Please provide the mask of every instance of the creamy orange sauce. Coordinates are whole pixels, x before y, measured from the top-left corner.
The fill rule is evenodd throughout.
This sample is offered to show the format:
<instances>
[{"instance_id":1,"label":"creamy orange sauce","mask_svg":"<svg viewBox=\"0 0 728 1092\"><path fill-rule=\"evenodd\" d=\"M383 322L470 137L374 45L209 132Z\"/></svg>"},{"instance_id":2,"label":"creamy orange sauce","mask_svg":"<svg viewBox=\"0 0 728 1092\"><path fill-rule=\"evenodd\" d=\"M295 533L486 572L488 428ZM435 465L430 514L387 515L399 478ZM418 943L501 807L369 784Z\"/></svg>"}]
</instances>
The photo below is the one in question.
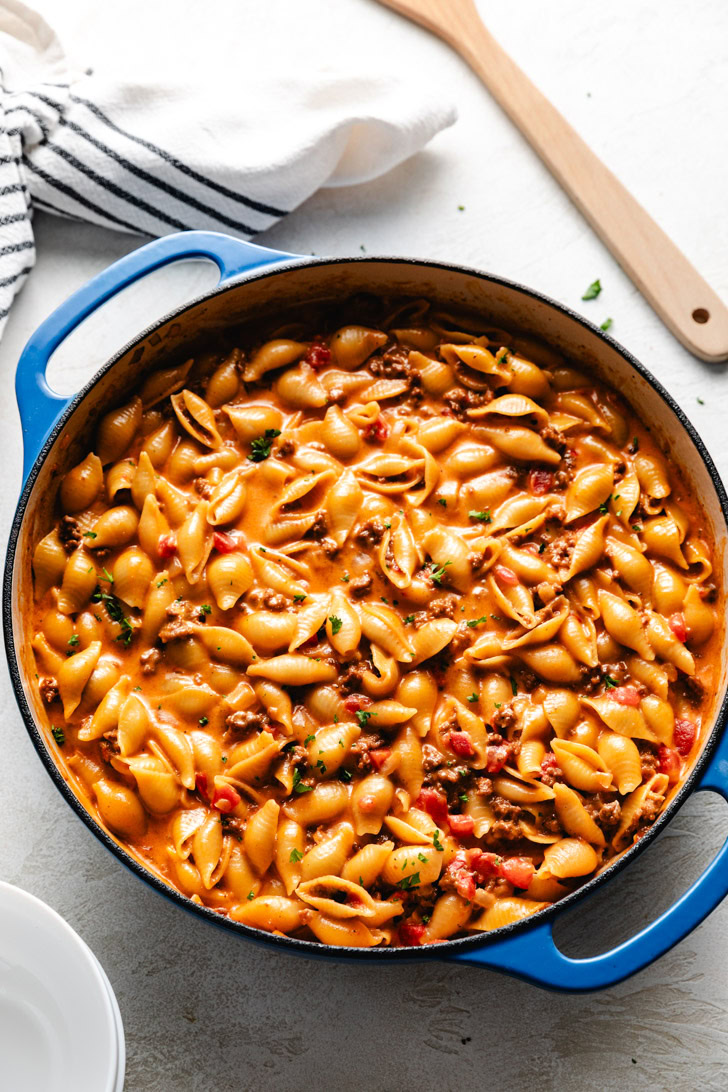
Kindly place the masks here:
<instances>
[{"instance_id":1,"label":"creamy orange sauce","mask_svg":"<svg viewBox=\"0 0 728 1092\"><path fill-rule=\"evenodd\" d=\"M365 946L427 943L508 924L562 898L643 834L684 778L700 746L702 722L717 668L712 557L699 508L646 430L617 395L537 343L430 312L419 303L401 306L375 327L353 326L274 337L153 373L135 397L102 419L89 456L65 476L58 497L58 523L35 548L35 659L58 759L94 816L149 869L193 899L252 926L334 944Z\"/></svg>"}]
</instances>

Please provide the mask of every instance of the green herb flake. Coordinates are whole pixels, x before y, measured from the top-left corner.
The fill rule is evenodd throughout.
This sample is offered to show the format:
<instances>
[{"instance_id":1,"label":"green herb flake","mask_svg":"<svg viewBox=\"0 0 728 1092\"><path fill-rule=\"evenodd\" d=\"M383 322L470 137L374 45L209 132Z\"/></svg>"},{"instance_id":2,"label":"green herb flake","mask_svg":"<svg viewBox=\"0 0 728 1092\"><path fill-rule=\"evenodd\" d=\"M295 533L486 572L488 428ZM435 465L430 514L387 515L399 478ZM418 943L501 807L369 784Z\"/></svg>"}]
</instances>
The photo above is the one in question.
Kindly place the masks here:
<instances>
[{"instance_id":1,"label":"green herb flake","mask_svg":"<svg viewBox=\"0 0 728 1092\"><path fill-rule=\"evenodd\" d=\"M105 567L102 567L102 571L104 575L104 577L109 583L113 583L114 581L113 577L108 571Z\"/></svg>"},{"instance_id":2,"label":"green herb flake","mask_svg":"<svg viewBox=\"0 0 728 1092\"><path fill-rule=\"evenodd\" d=\"M159 589L168 582L168 578L164 578L159 581L156 584L157 589Z\"/></svg>"},{"instance_id":3,"label":"green herb flake","mask_svg":"<svg viewBox=\"0 0 728 1092\"><path fill-rule=\"evenodd\" d=\"M603 321L600 325L600 329L605 332L611 328L613 324L613 318L609 317Z\"/></svg>"},{"instance_id":4,"label":"green herb flake","mask_svg":"<svg viewBox=\"0 0 728 1092\"><path fill-rule=\"evenodd\" d=\"M263 435L252 441L251 446L251 452L248 456L248 460L257 463L264 461L270 456L271 452L272 441L282 433L279 429L266 429Z\"/></svg>"},{"instance_id":5,"label":"green herb flake","mask_svg":"<svg viewBox=\"0 0 728 1092\"><path fill-rule=\"evenodd\" d=\"M492 522L492 518L489 509L484 510L470 510L468 513L469 518L487 524Z\"/></svg>"},{"instance_id":6,"label":"green herb flake","mask_svg":"<svg viewBox=\"0 0 728 1092\"><path fill-rule=\"evenodd\" d=\"M350 576L347 571L347 573L344 573L342 577L342 581L348 583L350 580Z\"/></svg>"},{"instance_id":7,"label":"green herb flake","mask_svg":"<svg viewBox=\"0 0 728 1092\"><path fill-rule=\"evenodd\" d=\"M248 895L247 898L248 901L252 901L255 897L254 892L251 890Z\"/></svg>"},{"instance_id":8,"label":"green herb flake","mask_svg":"<svg viewBox=\"0 0 728 1092\"><path fill-rule=\"evenodd\" d=\"M427 863L428 859L428 857L423 854L424 853L418 852L418 859L423 863Z\"/></svg>"},{"instance_id":9,"label":"green herb flake","mask_svg":"<svg viewBox=\"0 0 728 1092\"><path fill-rule=\"evenodd\" d=\"M483 623L487 621L487 616L482 616L476 619L467 620L466 625L470 628L474 628Z\"/></svg>"},{"instance_id":10,"label":"green herb flake","mask_svg":"<svg viewBox=\"0 0 728 1092\"><path fill-rule=\"evenodd\" d=\"M463 793L459 794L459 800L463 803L467 803L468 801L468 797L467 793Z\"/></svg>"},{"instance_id":11,"label":"green herb flake","mask_svg":"<svg viewBox=\"0 0 728 1092\"><path fill-rule=\"evenodd\" d=\"M643 528L640 524L633 524L631 529L637 533L638 533L642 532Z\"/></svg>"},{"instance_id":12,"label":"green herb flake","mask_svg":"<svg viewBox=\"0 0 728 1092\"><path fill-rule=\"evenodd\" d=\"M420 886L420 872L416 872L404 877L398 882L396 886L403 890L411 890Z\"/></svg>"},{"instance_id":13,"label":"green herb flake","mask_svg":"<svg viewBox=\"0 0 728 1092\"><path fill-rule=\"evenodd\" d=\"M406 616L404 620L404 625L408 625L413 623L415 618L414 614L409 614L411 615Z\"/></svg>"},{"instance_id":14,"label":"green herb flake","mask_svg":"<svg viewBox=\"0 0 728 1092\"><path fill-rule=\"evenodd\" d=\"M612 499L612 493L606 499L599 507L599 512L604 515L608 513L608 504Z\"/></svg>"},{"instance_id":15,"label":"green herb flake","mask_svg":"<svg viewBox=\"0 0 728 1092\"><path fill-rule=\"evenodd\" d=\"M289 859L290 863L297 863L303 859L303 852L295 848L291 851Z\"/></svg>"},{"instance_id":16,"label":"green herb flake","mask_svg":"<svg viewBox=\"0 0 728 1092\"><path fill-rule=\"evenodd\" d=\"M124 613L120 603L116 597L105 592L98 585L91 598L91 602L102 603L110 620L118 624L121 630L116 639L120 641L128 648L134 635L134 628L129 619Z\"/></svg>"},{"instance_id":17,"label":"green herb flake","mask_svg":"<svg viewBox=\"0 0 728 1092\"><path fill-rule=\"evenodd\" d=\"M322 775L326 773L327 769L326 765L322 759L319 759L316 764L316 766L319 770Z\"/></svg>"},{"instance_id":18,"label":"green herb flake","mask_svg":"<svg viewBox=\"0 0 728 1092\"><path fill-rule=\"evenodd\" d=\"M446 508L447 506L447 500L444 498L439 498L438 500L438 504Z\"/></svg>"},{"instance_id":19,"label":"green herb flake","mask_svg":"<svg viewBox=\"0 0 728 1092\"><path fill-rule=\"evenodd\" d=\"M440 841L440 837L442 832L438 829L436 829L433 836L433 845L436 850L440 852L444 852L444 847Z\"/></svg>"},{"instance_id":20,"label":"green herb flake","mask_svg":"<svg viewBox=\"0 0 728 1092\"><path fill-rule=\"evenodd\" d=\"M598 298L602 290L602 287L599 279L597 279L587 288L581 299L585 301L589 301Z\"/></svg>"},{"instance_id":21,"label":"green herb flake","mask_svg":"<svg viewBox=\"0 0 728 1092\"><path fill-rule=\"evenodd\" d=\"M198 723L202 726L206 726L209 722L209 721L208 717L204 716L200 718L199 719Z\"/></svg>"},{"instance_id":22,"label":"green herb flake","mask_svg":"<svg viewBox=\"0 0 728 1092\"><path fill-rule=\"evenodd\" d=\"M62 747L65 743L65 735L64 731L62 727L52 726L51 730L54 740L59 747Z\"/></svg>"},{"instance_id":23,"label":"green herb flake","mask_svg":"<svg viewBox=\"0 0 728 1092\"><path fill-rule=\"evenodd\" d=\"M516 696L518 692L518 687L515 679L511 674L510 679L511 687L513 695Z\"/></svg>"},{"instance_id":24,"label":"green herb flake","mask_svg":"<svg viewBox=\"0 0 728 1092\"><path fill-rule=\"evenodd\" d=\"M329 616L329 620L331 624L331 631L332 635L338 634L342 627L342 619L336 616Z\"/></svg>"},{"instance_id":25,"label":"green herb flake","mask_svg":"<svg viewBox=\"0 0 728 1092\"><path fill-rule=\"evenodd\" d=\"M208 615L212 613L212 607L208 604L202 604L199 609L199 614L201 618L203 618Z\"/></svg>"},{"instance_id":26,"label":"green herb flake","mask_svg":"<svg viewBox=\"0 0 728 1092\"><path fill-rule=\"evenodd\" d=\"M77 646L79 642L79 637L75 634L67 641L68 645Z\"/></svg>"},{"instance_id":27,"label":"green herb flake","mask_svg":"<svg viewBox=\"0 0 728 1092\"><path fill-rule=\"evenodd\" d=\"M473 693L467 696L467 701L472 704L477 702L478 701L478 697L477 693Z\"/></svg>"},{"instance_id":28,"label":"green herb flake","mask_svg":"<svg viewBox=\"0 0 728 1092\"><path fill-rule=\"evenodd\" d=\"M312 791L312 786L309 786L302 783L300 771L295 768L293 775L293 781L292 788L294 793L301 794Z\"/></svg>"},{"instance_id":29,"label":"green herb flake","mask_svg":"<svg viewBox=\"0 0 728 1092\"><path fill-rule=\"evenodd\" d=\"M97 533L96 533L92 531L88 531L83 533L83 537L88 537L92 539L98 538L97 537Z\"/></svg>"},{"instance_id":30,"label":"green herb flake","mask_svg":"<svg viewBox=\"0 0 728 1092\"><path fill-rule=\"evenodd\" d=\"M350 782L352 779L352 775L347 769L342 769L339 775L341 779L346 782Z\"/></svg>"},{"instance_id":31,"label":"green herb flake","mask_svg":"<svg viewBox=\"0 0 728 1092\"><path fill-rule=\"evenodd\" d=\"M358 722L361 727L365 727L372 716L376 716L378 714L362 709L358 709L355 713Z\"/></svg>"},{"instance_id":32,"label":"green herb flake","mask_svg":"<svg viewBox=\"0 0 728 1092\"><path fill-rule=\"evenodd\" d=\"M702 397L698 396L696 400L699 405L705 405L704 399Z\"/></svg>"},{"instance_id":33,"label":"green herb flake","mask_svg":"<svg viewBox=\"0 0 728 1092\"><path fill-rule=\"evenodd\" d=\"M294 602L298 603L302 603L307 597L307 595L305 594L295 594L293 598L294 598Z\"/></svg>"},{"instance_id":34,"label":"green herb flake","mask_svg":"<svg viewBox=\"0 0 728 1092\"><path fill-rule=\"evenodd\" d=\"M309 734L304 740L304 745L307 745L315 739L315 735L313 734Z\"/></svg>"},{"instance_id":35,"label":"green herb flake","mask_svg":"<svg viewBox=\"0 0 728 1092\"><path fill-rule=\"evenodd\" d=\"M606 673L604 676L604 684L607 689L612 689L618 687L619 685L618 681Z\"/></svg>"},{"instance_id":36,"label":"green herb flake","mask_svg":"<svg viewBox=\"0 0 728 1092\"><path fill-rule=\"evenodd\" d=\"M539 549L538 551L539 555L543 554L546 548L546 544L547 543L543 542L539 545Z\"/></svg>"},{"instance_id":37,"label":"green herb flake","mask_svg":"<svg viewBox=\"0 0 728 1092\"><path fill-rule=\"evenodd\" d=\"M446 561L443 565L438 567L433 565L430 575L432 580L437 586L441 586L442 580L446 573L446 568L452 565L452 561Z\"/></svg>"}]
</instances>

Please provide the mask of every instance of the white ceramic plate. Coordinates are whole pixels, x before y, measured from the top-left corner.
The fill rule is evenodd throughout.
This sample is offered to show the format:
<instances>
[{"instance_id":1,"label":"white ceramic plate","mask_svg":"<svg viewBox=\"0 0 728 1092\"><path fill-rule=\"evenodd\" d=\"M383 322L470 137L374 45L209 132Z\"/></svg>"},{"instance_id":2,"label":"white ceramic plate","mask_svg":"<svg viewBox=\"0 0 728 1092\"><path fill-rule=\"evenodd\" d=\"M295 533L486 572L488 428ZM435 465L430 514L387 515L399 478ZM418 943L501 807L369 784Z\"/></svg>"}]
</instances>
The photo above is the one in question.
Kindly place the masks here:
<instances>
[{"instance_id":1,"label":"white ceramic plate","mask_svg":"<svg viewBox=\"0 0 728 1092\"><path fill-rule=\"evenodd\" d=\"M90 949L57 913L32 895L0 881L0 1066L3 1086L30 1092L117 1092L123 1088L125 1051L122 1023L109 981Z\"/></svg>"}]
</instances>

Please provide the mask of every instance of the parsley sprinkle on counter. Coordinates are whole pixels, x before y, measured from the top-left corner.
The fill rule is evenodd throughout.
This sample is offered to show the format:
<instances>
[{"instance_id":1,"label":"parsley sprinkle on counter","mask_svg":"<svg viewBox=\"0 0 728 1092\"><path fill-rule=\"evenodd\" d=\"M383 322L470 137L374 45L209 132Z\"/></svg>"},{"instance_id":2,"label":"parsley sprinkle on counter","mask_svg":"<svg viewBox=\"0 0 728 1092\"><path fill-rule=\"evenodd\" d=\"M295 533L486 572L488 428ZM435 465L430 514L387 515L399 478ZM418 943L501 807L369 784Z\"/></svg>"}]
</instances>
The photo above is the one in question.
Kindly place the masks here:
<instances>
[{"instance_id":1,"label":"parsley sprinkle on counter","mask_svg":"<svg viewBox=\"0 0 728 1092\"><path fill-rule=\"evenodd\" d=\"M602 287L599 279L597 279L587 288L581 299L585 301L589 301L598 298L602 290Z\"/></svg>"},{"instance_id":2,"label":"parsley sprinkle on counter","mask_svg":"<svg viewBox=\"0 0 728 1092\"><path fill-rule=\"evenodd\" d=\"M600 329L605 332L609 330L613 324L613 320L609 317L609 318L605 319L603 323L600 324Z\"/></svg>"}]
</instances>

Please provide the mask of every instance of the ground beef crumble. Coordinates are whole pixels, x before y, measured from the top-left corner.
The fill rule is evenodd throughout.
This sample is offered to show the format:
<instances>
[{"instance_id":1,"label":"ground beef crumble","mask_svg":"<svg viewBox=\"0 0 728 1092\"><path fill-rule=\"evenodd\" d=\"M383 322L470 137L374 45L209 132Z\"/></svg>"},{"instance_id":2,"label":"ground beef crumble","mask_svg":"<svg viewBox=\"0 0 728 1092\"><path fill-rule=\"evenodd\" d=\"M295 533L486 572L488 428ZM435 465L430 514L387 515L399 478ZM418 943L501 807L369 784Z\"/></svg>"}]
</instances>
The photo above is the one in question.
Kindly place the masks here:
<instances>
[{"instance_id":1,"label":"ground beef crumble","mask_svg":"<svg viewBox=\"0 0 728 1092\"><path fill-rule=\"evenodd\" d=\"M479 392L460 387L455 387L444 395L443 400L453 416L460 420L465 420L468 410L485 404L493 398L492 391Z\"/></svg>"},{"instance_id":2,"label":"ground beef crumble","mask_svg":"<svg viewBox=\"0 0 728 1092\"><path fill-rule=\"evenodd\" d=\"M160 641L165 644L172 640L188 637L194 634L196 625L199 624L199 609L186 600L178 600L167 607L166 612L171 620L161 628L158 636Z\"/></svg>"},{"instance_id":3,"label":"ground beef crumble","mask_svg":"<svg viewBox=\"0 0 728 1092\"><path fill-rule=\"evenodd\" d=\"M158 648L152 647L141 654L140 659L143 674L153 674L161 658L161 652Z\"/></svg>"},{"instance_id":4,"label":"ground beef crumble","mask_svg":"<svg viewBox=\"0 0 728 1092\"><path fill-rule=\"evenodd\" d=\"M366 573L361 576L351 580L349 584L350 594L356 598L361 598L369 592L372 586L373 580L371 573Z\"/></svg>"},{"instance_id":5,"label":"ground beef crumble","mask_svg":"<svg viewBox=\"0 0 728 1092\"><path fill-rule=\"evenodd\" d=\"M271 728L271 723L270 719L266 713L262 711L237 711L227 716L225 720L225 727L227 733L241 734L254 731L261 731Z\"/></svg>"},{"instance_id":6,"label":"ground beef crumble","mask_svg":"<svg viewBox=\"0 0 728 1092\"><path fill-rule=\"evenodd\" d=\"M196 492L202 497L206 499L209 499L215 487L204 477L199 477L194 480L194 487Z\"/></svg>"},{"instance_id":7,"label":"ground beef crumble","mask_svg":"<svg viewBox=\"0 0 728 1092\"><path fill-rule=\"evenodd\" d=\"M377 516L366 521L354 536L356 542L364 548L370 548L380 543L384 535L386 529L384 523Z\"/></svg>"},{"instance_id":8,"label":"ground beef crumble","mask_svg":"<svg viewBox=\"0 0 728 1092\"><path fill-rule=\"evenodd\" d=\"M39 690L44 701L49 704L59 699L59 688L56 679L50 676L41 679L39 683Z\"/></svg>"},{"instance_id":9,"label":"ground beef crumble","mask_svg":"<svg viewBox=\"0 0 728 1092\"><path fill-rule=\"evenodd\" d=\"M61 520L59 526L59 537L66 552L71 553L80 545L82 538L80 526L77 520L68 515L64 515Z\"/></svg>"}]
</instances>

